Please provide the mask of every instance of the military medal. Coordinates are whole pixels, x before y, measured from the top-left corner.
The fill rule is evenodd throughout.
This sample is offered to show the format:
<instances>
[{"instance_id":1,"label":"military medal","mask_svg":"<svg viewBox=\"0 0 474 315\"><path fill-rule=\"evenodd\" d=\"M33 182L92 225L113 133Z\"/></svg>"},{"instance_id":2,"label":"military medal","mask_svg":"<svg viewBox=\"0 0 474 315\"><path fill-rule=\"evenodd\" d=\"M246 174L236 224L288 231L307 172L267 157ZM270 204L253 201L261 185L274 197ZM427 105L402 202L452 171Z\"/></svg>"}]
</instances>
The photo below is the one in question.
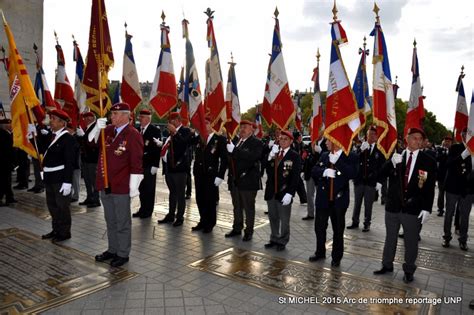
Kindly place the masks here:
<instances>
[{"instance_id":1,"label":"military medal","mask_svg":"<svg viewBox=\"0 0 474 315\"><path fill-rule=\"evenodd\" d=\"M121 142L118 147L114 152L115 155L118 156L122 155L126 150L126 147L127 141L125 140Z\"/></svg>"},{"instance_id":2,"label":"military medal","mask_svg":"<svg viewBox=\"0 0 474 315\"><path fill-rule=\"evenodd\" d=\"M420 169L418 172L418 186L420 189L423 188L424 184L427 179L428 172L425 171Z\"/></svg>"}]
</instances>

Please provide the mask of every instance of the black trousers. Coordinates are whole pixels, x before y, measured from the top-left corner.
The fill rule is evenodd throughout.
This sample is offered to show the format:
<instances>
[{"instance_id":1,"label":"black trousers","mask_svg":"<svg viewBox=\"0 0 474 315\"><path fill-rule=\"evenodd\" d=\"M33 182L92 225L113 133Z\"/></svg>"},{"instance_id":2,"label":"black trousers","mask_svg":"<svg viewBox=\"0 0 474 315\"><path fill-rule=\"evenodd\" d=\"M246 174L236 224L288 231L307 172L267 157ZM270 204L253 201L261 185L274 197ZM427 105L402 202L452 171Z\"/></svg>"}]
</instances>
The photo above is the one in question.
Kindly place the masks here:
<instances>
[{"instance_id":1,"label":"black trousers","mask_svg":"<svg viewBox=\"0 0 474 315\"><path fill-rule=\"evenodd\" d=\"M17 177L17 181L19 186L28 187L29 178L30 172L30 161L29 161L27 153L26 153L22 150L18 150L18 156L17 154L18 160Z\"/></svg>"},{"instance_id":2,"label":"black trousers","mask_svg":"<svg viewBox=\"0 0 474 315\"><path fill-rule=\"evenodd\" d=\"M10 167L6 166L1 166L0 173L0 200L1 202L4 196L6 197L6 201L7 203L12 200L14 199L14 197L12 189L12 177Z\"/></svg>"},{"instance_id":3,"label":"black trousers","mask_svg":"<svg viewBox=\"0 0 474 315\"><path fill-rule=\"evenodd\" d=\"M299 178L298 183L297 189L297 193L299 197L300 201L300 203L307 203L307 199L306 190L302 178Z\"/></svg>"},{"instance_id":4,"label":"black trousers","mask_svg":"<svg viewBox=\"0 0 474 315\"><path fill-rule=\"evenodd\" d=\"M326 242L326 233L328 225L328 221L330 217L333 230L332 260L338 262L342 259L343 255L344 247L344 242L343 235L345 227L345 216L347 209L337 209L333 208L325 209L321 209L317 207L316 209L315 222L315 230L317 242L316 251L316 256L325 256L326 250L325 244Z\"/></svg>"},{"instance_id":5,"label":"black trousers","mask_svg":"<svg viewBox=\"0 0 474 315\"><path fill-rule=\"evenodd\" d=\"M144 167L143 171L144 177L139 187L140 208L139 211L143 216L151 216L153 212L154 208L155 199L156 181L156 174L154 175L151 174L151 167Z\"/></svg>"},{"instance_id":6,"label":"black trousers","mask_svg":"<svg viewBox=\"0 0 474 315\"><path fill-rule=\"evenodd\" d=\"M71 194L67 196L63 196L59 191L63 183L49 184L45 183L46 197L47 206L52 218L52 228L56 235L62 237L70 237L71 233L71 215L70 208Z\"/></svg>"},{"instance_id":7,"label":"black trousers","mask_svg":"<svg viewBox=\"0 0 474 315\"><path fill-rule=\"evenodd\" d=\"M205 229L212 229L216 224L216 205L218 194L218 188L214 184L215 176L198 175L194 176L195 186L195 193L196 201L198 208L200 216L200 220L199 224Z\"/></svg>"},{"instance_id":8,"label":"black trousers","mask_svg":"<svg viewBox=\"0 0 474 315\"><path fill-rule=\"evenodd\" d=\"M170 219L183 220L185 209L186 204L185 197L185 193L187 176L186 172L174 173L166 172L165 179L170 192L169 197L169 212L166 217ZM177 208L177 213L175 212Z\"/></svg>"}]
</instances>

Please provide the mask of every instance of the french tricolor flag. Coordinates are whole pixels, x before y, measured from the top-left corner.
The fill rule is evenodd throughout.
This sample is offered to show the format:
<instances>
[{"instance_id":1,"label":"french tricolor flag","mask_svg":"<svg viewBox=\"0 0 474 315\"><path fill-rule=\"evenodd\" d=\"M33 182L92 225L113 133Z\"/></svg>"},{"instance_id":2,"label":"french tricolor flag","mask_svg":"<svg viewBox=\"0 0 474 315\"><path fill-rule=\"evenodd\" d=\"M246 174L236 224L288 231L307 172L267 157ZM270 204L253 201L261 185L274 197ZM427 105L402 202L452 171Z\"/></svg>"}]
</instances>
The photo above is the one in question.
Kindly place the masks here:
<instances>
[{"instance_id":1,"label":"french tricolor flag","mask_svg":"<svg viewBox=\"0 0 474 315\"><path fill-rule=\"evenodd\" d=\"M84 73L84 62L79 48L76 40L73 40L73 47L74 45L73 54L73 61L76 62L75 76L74 89L74 96L80 113L83 113L89 111L89 109L86 104L87 95L82 84L83 77Z\"/></svg>"},{"instance_id":2,"label":"french tricolor flag","mask_svg":"<svg viewBox=\"0 0 474 315\"><path fill-rule=\"evenodd\" d=\"M133 51L133 47L131 42L132 36L126 31L125 33L126 41L124 53L123 66L122 83L120 89L120 97L122 101L130 105L131 112L135 111L134 110L142 100L142 97L139 82L136 66L134 59Z\"/></svg>"},{"instance_id":3,"label":"french tricolor flag","mask_svg":"<svg viewBox=\"0 0 474 315\"><path fill-rule=\"evenodd\" d=\"M339 44L347 42L347 38L343 29L339 21L332 22L331 31L332 39L330 64L328 85L326 103L326 113L325 122L326 128L324 132L325 137L343 149L346 155L348 155L351 147L353 138L357 135L361 127L357 106L354 95L347 76L339 49Z\"/></svg>"},{"instance_id":4,"label":"french tricolor flag","mask_svg":"<svg viewBox=\"0 0 474 315\"><path fill-rule=\"evenodd\" d=\"M228 137L232 140L235 136L241 120L240 107L240 103L238 93L236 77L235 72L235 63L230 61L230 65L228 73L228 77L226 93L226 97L227 121L225 125Z\"/></svg>"},{"instance_id":5,"label":"french tricolor flag","mask_svg":"<svg viewBox=\"0 0 474 315\"><path fill-rule=\"evenodd\" d=\"M409 101L407 111L404 132L405 138L410 128L414 128L423 129L422 122L424 115L424 108L422 91L419 68L416 45L413 50L412 65L412 83ZM414 41L414 46L416 43Z\"/></svg>"},{"instance_id":6,"label":"french tricolor flag","mask_svg":"<svg viewBox=\"0 0 474 315\"><path fill-rule=\"evenodd\" d=\"M455 138L457 142L462 142L461 132L468 124L468 112L464 89L462 80L464 75L462 71L459 77L456 91L458 92L458 96L456 110L454 127L455 129Z\"/></svg>"},{"instance_id":7,"label":"french tricolor flag","mask_svg":"<svg viewBox=\"0 0 474 315\"><path fill-rule=\"evenodd\" d=\"M319 49L318 51L318 62L317 66L313 71L313 75L312 80L314 83L313 106L312 111L312 116L310 124L311 130L311 142L314 143L317 141L320 136L320 133L323 127L322 107L320 87L319 80Z\"/></svg>"},{"instance_id":8,"label":"french tricolor flag","mask_svg":"<svg viewBox=\"0 0 474 315\"><path fill-rule=\"evenodd\" d=\"M270 94L269 89L271 74L270 69L271 71L271 56L270 54L270 59L267 70L267 74L264 92L264 97L263 99L261 112L263 119L267 122L268 126L272 126L272 110L270 102Z\"/></svg>"},{"instance_id":9,"label":"french tricolor flag","mask_svg":"<svg viewBox=\"0 0 474 315\"><path fill-rule=\"evenodd\" d=\"M161 118L168 114L177 104L177 94L176 81L174 73L174 67L171 53L169 37L170 28L163 22L161 25L161 50L150 97L150 103L154 108L160 118Z\"/></svg>"},{"instance_id":10,"label":"french tricolor flag","mask_svg":"<svg viewBox=\"0 0 474 315\"><path fill-rule=\"evenodd\" d=\"M469 116L467 127L466 140L466 144L470 151L472 156L474 153L474 90L473 90L471 98L471 100Z\"/></svg>"}]
</instances>

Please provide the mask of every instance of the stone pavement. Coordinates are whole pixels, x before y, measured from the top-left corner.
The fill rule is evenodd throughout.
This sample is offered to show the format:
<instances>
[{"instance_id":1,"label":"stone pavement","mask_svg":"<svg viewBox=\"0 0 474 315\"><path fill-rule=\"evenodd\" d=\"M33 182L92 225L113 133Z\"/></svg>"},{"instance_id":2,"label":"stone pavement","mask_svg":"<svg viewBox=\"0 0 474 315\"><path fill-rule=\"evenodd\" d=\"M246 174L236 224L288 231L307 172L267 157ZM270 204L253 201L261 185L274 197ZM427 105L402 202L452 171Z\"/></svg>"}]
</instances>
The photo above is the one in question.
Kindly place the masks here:
<instances>
[{"instance_id":1,"label":"stone pavement","mask_svg":"<svg viewBox=\"0 0 474 315\"><path fill-rule=\"evenodd\" d=\"M461 252L454 238L450 249L441 248L443 218L436 217L436 210L421 232L420 257L414 283L407 285L402 282L403 272L400 263L396 261L394 273L376 277L371 273L381 266L380 261L385 232L383 220L384 210L380 203L374 204L373 221L370 233L363 233L359 230L346 230L346 251L339 269L330 269L331 258L321 262L309 263L308 258L315 251L314 221L301 221L306 212L306 206L300 206L298 196L293 204L290 241L285 251L266 250L263 245L268 241L270 228L264 212L266 207L261 190L257 196L257 225L252 242L242 242L240 238L225 239L224 234L231 228L232 208L229 194L225 185L221 185L218 224L210 235L190 231L197 222L198 218L194 197L187 201L187 209L184 226L158 225L156 221L167 212L167 190L163 178L158 175L155 211L153 219L133 219L132 251L130 261L125 268L140 275L136 278L124 281L45 312L45 314L228 314L315 314L364 313L357 309L338 308L336 304L326 305L320 302L287 303L290 292L286 293L242 281L193 268L189 265L205 258L233 248L263 253L265 257L292 261L306 271L322 267L329 276L366 280L406 290L417 289L433 293L441 297L461 297L460 302L445 303L428 309L428 313L453 314L474 314L469 308L469 303L474 297L474 242L468 242L469 252ZM108 248L102 207L87 211L75 204L73 214L72 238L63 244L93 257ZM17 228L39 235L50 231L50 220L45 213L44 194L36 195L24 192L15 192L20 203L13 208L0 208L1 213L0 229ZM338 285L333 283L314 288L324 296ZM351 223L352 203L346 215L346 226ZM375 285L370 293L377 297L380 289ZM328 231L328 246L331 246L331 227ZM139 200L135 198L132 205L136 210ZM474 210L471 214L471 227L474 222ZM383 308L379 308L373 313L384 313ZM84 189L82 189L80 201L84 199ZM33 209L37 215L30 214Z\"/></svg>"}]
</instances>

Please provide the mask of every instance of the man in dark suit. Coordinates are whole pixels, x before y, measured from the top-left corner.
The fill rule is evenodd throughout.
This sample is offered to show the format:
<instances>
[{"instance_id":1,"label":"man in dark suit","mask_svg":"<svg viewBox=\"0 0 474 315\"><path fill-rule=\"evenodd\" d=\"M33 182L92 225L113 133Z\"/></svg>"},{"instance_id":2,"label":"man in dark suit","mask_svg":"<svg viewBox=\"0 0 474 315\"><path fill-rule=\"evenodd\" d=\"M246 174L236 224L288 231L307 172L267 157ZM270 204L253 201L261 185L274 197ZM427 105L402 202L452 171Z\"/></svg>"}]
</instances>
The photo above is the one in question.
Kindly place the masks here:
<instances>
[{"instance_id":1,"label":"man in dark suit","mask_svg":"<svg viewBox=\"0 0 474 315\"><path fill-rule=\"evenodd\" d=\"M391 159L385 162L379 174L379 178L388 177L388 185L387 202L385 208L385 217L386 235L381 269L373 272L377 275L393 271L393 263L396 252L397 242L400 225L404 230L405 261L403 265L404 275L403 281L407 283L414 281L415 263L417 258L420 227L428 218L431 212L434 196L434 191L436 176L436 161L428 154L420 150L426 134L419 128L409 128L406 139L408 145L402 154L394 153Z\"/></svg>"},{"instance_id":2,"label":"man in dark suit","mask_svg":"<svg viewBox=\"0 0 474 315\"><path fill-rule=\"evenodd\" d=\"M329 217L333 230L332 259L331 266L338 267L343 256L344 244L343 234L345 226L345 214L349 205L350 194L349 181L355 177L357 172L357 158L355 154L351 152L347 156L338 145L328 139L326 143L329 151L322 154L320 160L313 169L312 176L315 182L317 182L316 207L315 228L317 242L315 254L308 259L312 262L326 258L326 233Z\"/></svg>"},{"instance_id":3,"label":"man in dark suit","mask_svg":"<svg viewBox=\"0 0 474 315\"><path fill-rule=\"evenodd\" d=\"M254 136L254 123L247 120L240 121L239 140L235 146L231 141L226 146L230 159L230 170L228 174L228 182L231 193L234 215L233 229L224 236L229 237L240 236L244 225L244 211L245 213L245 228L243 241L250 241L253 235L255 216L255 202L257 191L261 189L260 168L260 161L263 148L262 142Z\"/></svg>"},{"instance_id":4,"label":"man in dark suit","mask_svg":"<svg viewBox=\"0 0 474 315\"><path fill-rule=\"evenodd\" d=\"M290 222L292 201L297 189L301 170L301 159L298 153L291 149L291 144L294 139L293 135L288 131L282 131L279 140L279 145L274 144L269 154L267 168L267 180L264 198L267 202L271 231L270 239L269 243L265 244L265 248L269 248L276 247L277 252L285 249L290 237Z\"/></svg>"},{"instance_id":5,"label":"man in dark suit","mask_svg":"<svg viewBox=\"0 0 474 315\"><path fill-rule=\"evenodd\" d=\"M139 186L143 176L142 172L143 142L142 137L134 127L130 125L130 106L126 103L116 103L111 108L111 125L106 126L106 118L99 118L94 128L89 135L89 140L98 140L100 133L104 132L105 148L102 149L102 142L99 146L100 155L98 162L97 187L99 191L104 211L104 215L107 226L108 248L104 253L95 256L95 260L101 262L109 260L112 267L118 267L128 262L131 249L131 199L139 195Z\"/></svg>"},{"instance_id":6,"label":"man in dark suit","mask_svg":"<svg viewBox=\"0 0 474 315\"><path fill-rule=\"evenodd\" d=\"M144 109L139 112L139 117L140 124L139 131L142 136L144 144L143 157L143 171L144 177L139 187L140 195L140 207L138 211L132 215L133 217L148 218L152 216L155 200L156 180L156 176L159 166L161 149L155 141L155 139L160 140L161 138L161 131L151 123L151 111L147 109Z\"/></svg>"},{"instance_id":7,"label":"man in dark suit","mask_svg":"<svg viewBox=\"0 0 474 315\"><path fill-rule=\"evenodd\" d=\"M376 143L378 138L376 127L372 126L367 131L367 141L364 141L357 150L359 166L357 175L354 179L354 207L352 219L352 225L348 226L347 229L355 229L359 227L359 219L363 200L364 202L364 223L363 232L368 232L370 229L372 214L372 209L375 197L376 191L380 191L382 184L377 185L377 174L381 167L385 161L384 157L378 149Z\"/></svg>"},{"instance_id":8,"label":"man in dark suit","mask_svg":"<svg viewBox=\"0 0 474 315\"><path fill-rule=\"evenodd\" d=\"M169 199L169 212L164 218L158 221L159 224L168 223L172 223L175 227L183 225L185 209L185 192L187 176L187 171L189 167L188 162L189 145L191 136L190 129L182 125L180 113L176 112L172 112L169 116L168 129L170 134L162 148L163 164L165 175L165 179L170 192Z\"/></svg>"},{"instance_id":9,"label":"man in dark suit","mask_svg":"<svg viewBox=\"0 0 474 315\"><path fill-rule=\"evenodd\" d=\"M78 129L78 133L81 152L81 166L87 193L87 196L85 200L79 203L79 205L84 205L90 208L100 207L101 205L99 197L99 192L96 185L96 176L99 153L99 149L98 144L94 141L89 141L89 135L96 125L96 115L92 112L83 113L83 118L86 125L86 130L81 132L82 129Z\"/></svg>"},{"instance_id":10,"label":"man in dark suit","mask_svg":"<svg viewBox=\"0 0 474 315\"><path fill-rule=\"evenodd\" d=\"M192 227L193 231L201 230L205 233L210 233L216 224L216 208L219 185L223 182L228 162L226 147L226 139L222 136L216 134L211 127L210 119L206 118L206 127L208 135L207 139L203 139L199 134L194 136L192 142L195 146L195 160L193 170L195 184L196 200L200 216L200 221L196 226Z\"/></svg>"},{"instance_id":11,"label":"man in dark suit","mask_svg":"<svg viewBox=\"0 0 474 315\"><path fill-rule=\"evenodd\" d=\"M294 140L291 147L296 152L300 155L300 158L302 156L304 144L302 141L302 136L300 132L296 131L293 134ZM299 176L297 192L300 202L300 204L306 204L307 202L307 198L306 189L302 178L300 177Z\"/></svg>"},{"instance_id":12,"label":"man in dark suit","mask_svg":"<svg viewBox=\"0 0 474 315\"><path fill-rule=\"evenodd\" d=\"M438 148L436 152L436 158L438 165L437 175L438 193L437 205L438 207L438 216L442 217L444 213L445 203L445 192L444 185L446 177L447 169L446 162L447 164L448 154L450 149L452 145L453 138L449 135L444 138L441 147Z\"/></svg>"},{"instance_id":13,"label":"man in dark suit","mask_svg":"<svg viewBox=\"0 0 474 315\"><path fill-rule=\"evenodd\" d=\"M13 138L12 131L11 120L5 118L0 120L0 179L0 206L7 206L11 203L17 202L16 201L13 194L12 187L12 182L11 173L13 169L14 159ZM4 196L6 197L5 203L2 201Z\"/></svg>"},{"instance_id":14,"label":"man in dark suit","mask_svg":"<svg viewBox=\"0 0 474 315\"><path fill-rule=\"evenodd\" d=\"M50 124L53 135L52 140L45 153L43 160L43 175L46 193L46 200L48 208L52 218L52 231L42 236L43 239L52 239L53 242L59 242L71 238L71 216L70 207L74 166L76 164L77 156L75 156L75 140L72 135L67 132L66 125L70 118L67 113L61 110L54 110L50 112Z\"/></svg>"},{"instance_id":15,"label":"man in dark suit","mask_svg":"<svg viewBox=\"0 0 474 315\"><path fill-rule=\"evenodd\" d=\"M447 170L447 174L445 179L446 203L446 212L444 220L444 226L443 247L449 247L452 236L452 221L456 208L458 208L459 214L459 245L461 250L466 251L468 250L467 244L470 213L474 199L474 155L465 144L466 138L466 128L460 133L463 139L463 143L455 144L451 146L446 164Z\"/></svg>"}]
</instances>

